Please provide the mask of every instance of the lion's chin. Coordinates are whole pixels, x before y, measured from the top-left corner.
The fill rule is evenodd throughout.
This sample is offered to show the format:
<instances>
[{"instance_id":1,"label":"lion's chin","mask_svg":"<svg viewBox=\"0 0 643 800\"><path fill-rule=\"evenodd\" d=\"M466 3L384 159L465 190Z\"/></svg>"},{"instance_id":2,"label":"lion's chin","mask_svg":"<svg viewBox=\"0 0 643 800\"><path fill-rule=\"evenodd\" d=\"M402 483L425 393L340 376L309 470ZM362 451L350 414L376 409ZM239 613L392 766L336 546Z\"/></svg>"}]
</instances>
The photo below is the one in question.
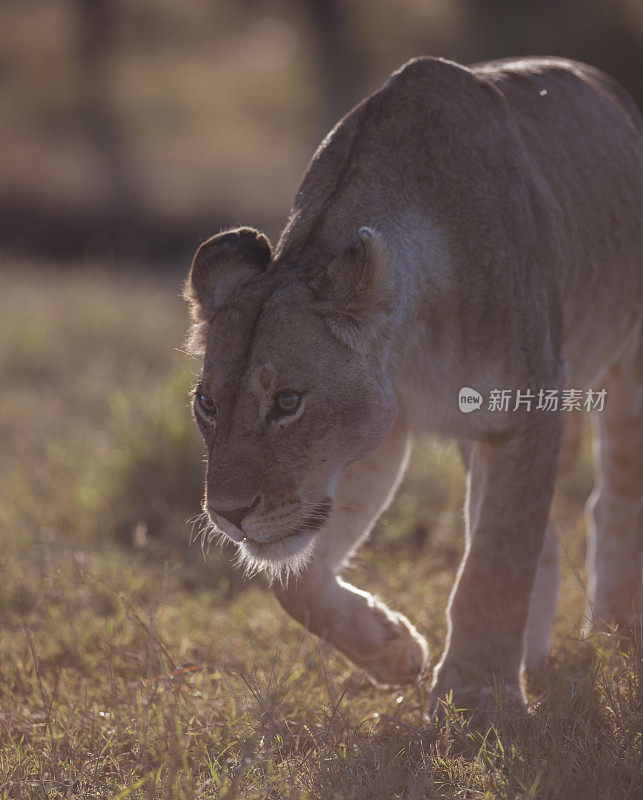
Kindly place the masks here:
<instances>
[{"instance_id":1,"label":"lion's chin","mask_svg":"<svg viewBox=\"0 0 643 800\"><path fill-rule=\"evenodd\" d=\"M313 531L305 531L285 537L273 542L259 543L253 540L246 538L237 544L237 565L244 569L247 576L252 576L262 571L268 575L270 582L279 581L284 584L292 577L296 577L307 568L313 553L317 534Z\"/></svg>"}]
</instances>

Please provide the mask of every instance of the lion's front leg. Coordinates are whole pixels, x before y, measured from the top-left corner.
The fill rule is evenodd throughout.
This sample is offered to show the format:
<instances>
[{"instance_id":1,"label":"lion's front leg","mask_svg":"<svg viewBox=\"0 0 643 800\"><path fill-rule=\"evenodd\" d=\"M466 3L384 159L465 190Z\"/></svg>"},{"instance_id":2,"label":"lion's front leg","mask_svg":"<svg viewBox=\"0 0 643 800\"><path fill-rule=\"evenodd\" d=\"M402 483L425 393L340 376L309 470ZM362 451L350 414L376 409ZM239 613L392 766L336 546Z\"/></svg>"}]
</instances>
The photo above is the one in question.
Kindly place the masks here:
<instances>
[{"instance_id":1,"label":"lion's front leg","mask_svg":"<svg viewBox=\"0 0 643 800\"><path fill-rule=\"evenodd\" d=\"M351 466L340 480L331 518L320 533L311 564L306 572L284 586L276 585L274 591L285 610L312 632L325 638L378 683L390 685L404 685L414 682L423 671L428 659L428 648L423 638L403 615L391 610L371 594L358 589L339 578L338 574L352 553L366 537L374 522L391 500L404 469L408 451L408 433L400 419L392 433L374 452Z\"/></svg>"},{"instance_id":2,"label":"lion's front leg","mask_svg":"<svg viewBox=\"0 0 643 800\"><path fill-rule=\"evenodd\" d=\"M283 607L309 630L326 639L356 665L367 672L375 682L385 685L409 685L421 675L428 660L428 650L425 641L405 616L390 609L375 597L343 581L330 571L315 570L313 574L309 573L287 587L276 587L275 592Z\"/></svg>"},{"instance_id":3,"label":"lion's front leg","mask_svg":"<svg viewBox=\"0 0 643 800\"><path fill-rule=\"evenodd\" d=\"M452 690L455 704L472 712L493 709L495 691L500 688L512 703L522 706L526 703L520 681L523 640L534 579L543 543L554 484L562 423L560 414L542 414L509 437L498 441L477 442L472 449L467 500L467 548L449 604L449 632L444 655L436 668L432 693L433 707Z\"/></svg>"}]
</instances>

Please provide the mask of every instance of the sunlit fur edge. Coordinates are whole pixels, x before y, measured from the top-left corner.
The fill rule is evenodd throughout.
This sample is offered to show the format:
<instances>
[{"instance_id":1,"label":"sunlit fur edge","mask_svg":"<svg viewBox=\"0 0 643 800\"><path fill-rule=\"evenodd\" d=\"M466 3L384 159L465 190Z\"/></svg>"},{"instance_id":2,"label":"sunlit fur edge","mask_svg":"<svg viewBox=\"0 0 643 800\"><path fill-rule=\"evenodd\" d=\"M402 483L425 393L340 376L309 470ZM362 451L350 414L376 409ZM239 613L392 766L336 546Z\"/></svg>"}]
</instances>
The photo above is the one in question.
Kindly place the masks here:
<instances>
[{"instance_id":1,"label":"sunlit fur edge","mask_svg":"<svg viewBox=\"0 0 643 800\"><path fill-rule=\"evenodd\" d=\"M270 556L261 555L260 546L246 540L236 545L237 549L235 561L235 566L243 569L246 578L250 578L263 571L267 575L270 586L277 582L286 587L291 578L296 579L307 569L314 552L317 533L312 531L299 533L294 537L288 537L275 543L262 545L262 549L269 550ZM293 547L298 548L293 553Z\"/></svg>"},{"instance_id":2,"label":"sunlit fur edge","mask_svg":"<svg viewBox=\"0 0 643 800\"><path fill-rule=\"evenodd\" d=\"M242 569L247 580L264 571L268 577L270 586L277 582L286 587L291 578L297 579L307 568L314 552L317 531L304 531L294 536L290 536L276 542L260 545L250 542L233 543L237 549L234 562L235 567ZM231 540L209 517L205 511L187 521L192 527L190 542L199 541L205 558L212 543L219 545ZM261 555L260 547L269 552L269 557ZM256 552L252 552L253 547Z\"/></svg>"}]
</instances>

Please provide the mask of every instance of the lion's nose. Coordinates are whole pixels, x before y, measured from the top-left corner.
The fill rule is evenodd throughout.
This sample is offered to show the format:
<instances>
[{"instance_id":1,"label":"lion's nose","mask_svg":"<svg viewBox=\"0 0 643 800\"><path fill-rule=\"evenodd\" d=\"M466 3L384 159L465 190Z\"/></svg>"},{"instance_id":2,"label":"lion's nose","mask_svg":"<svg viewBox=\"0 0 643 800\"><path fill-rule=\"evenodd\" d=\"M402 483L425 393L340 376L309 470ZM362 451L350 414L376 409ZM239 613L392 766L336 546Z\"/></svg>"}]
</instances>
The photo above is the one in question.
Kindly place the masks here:
<instances>
[{"instance_id":1,"label":"lion's nose","mask_svg":"<svg viewBox=\"0 0 643 800\"><path fill-rule=\"evenodd\" d=\"M212 510L217 514L230 522L238 528L242 530L242 525L245 518L255 511L261 505L261 495L258 495L250 506L239 507L235 509L231 509L211 506Z\"/></svg>"}]
</instances>

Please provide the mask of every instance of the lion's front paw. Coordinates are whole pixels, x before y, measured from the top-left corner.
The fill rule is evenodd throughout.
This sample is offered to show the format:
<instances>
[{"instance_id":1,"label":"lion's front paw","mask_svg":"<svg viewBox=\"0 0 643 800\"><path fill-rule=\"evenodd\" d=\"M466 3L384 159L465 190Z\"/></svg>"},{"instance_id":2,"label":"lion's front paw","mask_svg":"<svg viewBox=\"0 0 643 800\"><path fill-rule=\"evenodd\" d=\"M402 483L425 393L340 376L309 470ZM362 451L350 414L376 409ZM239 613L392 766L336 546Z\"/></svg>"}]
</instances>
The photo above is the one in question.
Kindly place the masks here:
<instances>
[{"instance_id":1,"label":"lion's front paw","mask_svg":"<svg viewBox=\"0 0 643 800\"><path fill-rule=\"evenodd\" d=\"M351 658L360 667L365 670L374 682L381 685L400 686L412 684L422 675L428 663L428 647L424 639L403 615L386 609L385 613L378 615L377 645L372 639L368 653L352 654Z\"/></svg>"}]
</instances>

